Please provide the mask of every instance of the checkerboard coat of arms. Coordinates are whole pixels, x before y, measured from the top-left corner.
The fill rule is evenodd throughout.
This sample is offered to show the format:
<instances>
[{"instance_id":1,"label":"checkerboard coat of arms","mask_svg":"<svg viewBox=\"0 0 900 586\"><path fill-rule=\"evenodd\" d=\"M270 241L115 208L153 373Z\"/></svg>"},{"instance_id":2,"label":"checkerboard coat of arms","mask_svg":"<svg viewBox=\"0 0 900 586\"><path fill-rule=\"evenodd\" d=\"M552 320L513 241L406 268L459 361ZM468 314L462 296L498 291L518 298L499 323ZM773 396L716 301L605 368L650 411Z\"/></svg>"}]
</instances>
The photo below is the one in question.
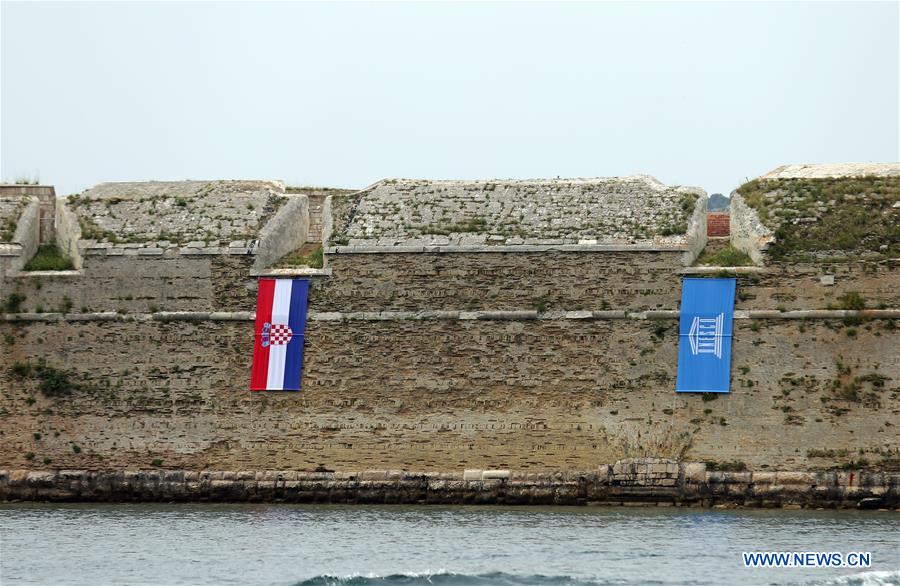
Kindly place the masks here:
<instances>
[{"instance_id":1,"label":"checkerboard coat of arms","mask_svg":"<svg viewBox=\"0 0 900 586\"><path fill-rule=\"evenodd\" d=\"M260 338L262 347L267 347L270 345L281 345L288 344L293 337L293 333L290 327L286 324L274 323L266 322L263 326Z\"/></svg>"}]
</instances>

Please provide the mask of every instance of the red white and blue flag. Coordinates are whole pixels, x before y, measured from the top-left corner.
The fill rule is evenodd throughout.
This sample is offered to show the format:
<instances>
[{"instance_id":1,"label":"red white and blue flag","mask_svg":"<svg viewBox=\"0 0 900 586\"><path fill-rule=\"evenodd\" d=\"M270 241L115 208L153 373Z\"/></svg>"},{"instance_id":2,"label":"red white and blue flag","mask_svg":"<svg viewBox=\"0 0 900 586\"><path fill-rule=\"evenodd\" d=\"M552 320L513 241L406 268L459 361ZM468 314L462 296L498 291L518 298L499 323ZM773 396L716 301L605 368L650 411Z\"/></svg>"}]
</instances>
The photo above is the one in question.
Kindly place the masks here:
<instances>
[{"instance_id":1,"label":"red white and blue flag","mask_svg":"<svg viewBox=\"0 0 900 586\"><path fill-rule=\"evenodd\" d=\"M250 390L300 390L303 357L304 335L309 280L261 278L259 284L255 328L255 339Z\"/></svg>"}]
</instances>

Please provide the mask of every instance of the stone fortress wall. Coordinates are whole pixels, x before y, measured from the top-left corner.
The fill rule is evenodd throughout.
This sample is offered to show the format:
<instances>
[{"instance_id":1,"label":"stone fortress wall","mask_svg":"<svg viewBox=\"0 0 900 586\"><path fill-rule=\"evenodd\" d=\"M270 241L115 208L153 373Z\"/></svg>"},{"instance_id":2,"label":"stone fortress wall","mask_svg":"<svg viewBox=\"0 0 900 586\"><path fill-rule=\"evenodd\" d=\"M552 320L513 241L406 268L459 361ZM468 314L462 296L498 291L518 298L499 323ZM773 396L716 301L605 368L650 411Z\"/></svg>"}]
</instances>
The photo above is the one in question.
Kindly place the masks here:
<instances>
[{"instance_id":1,"label":"stone fortress wall","mask_svg":"<svg viewBox=\"0 0 900 586\"><path fill-rule=\"evenodd\" d=\"M356 193L287 189L274 182L211 182L105 185L56 203L56 241L79 258L75 270L51 274L23 271L25 246L13 237L0 258L0 303L15 291L26 299L0 322L0 428L0 485L28 480L12 471L93 470L95 474L140 469L158 480L168 471L227 471L231 480L274 471L375 479L420 474L465 481L464 471L507 470L553 483L554 474L597 474L603 466L636 458L662 458L660 466L682 486L686 470L664 462L707 462L709 476L716 467L760 474L781 471L867 470L876 494L892 484L900 454L900 338L895 327L900 313L900 272L892 255L866 256L840 262L772 261L762 240L775 234L738 195L732 206L732 244L755 255L760 265L727 269L738 278L731 395L674 394L680 278L722 274L722 267L693 266L706 241L706 195L696 189L668 188L640 175L624 179L524 182L432 182L388 180ZM255 282L258 275L300 275L312 280L301 393L249 393ZM326 255L324 268L273 269L276 259L309 242L320 242ZM15 203L22 225L30 226L31 201ZM863 299L863 306L847 306L848 293ZM601 218L610 209L619 210L611 223Z\"/></svg>"}]
</instances>

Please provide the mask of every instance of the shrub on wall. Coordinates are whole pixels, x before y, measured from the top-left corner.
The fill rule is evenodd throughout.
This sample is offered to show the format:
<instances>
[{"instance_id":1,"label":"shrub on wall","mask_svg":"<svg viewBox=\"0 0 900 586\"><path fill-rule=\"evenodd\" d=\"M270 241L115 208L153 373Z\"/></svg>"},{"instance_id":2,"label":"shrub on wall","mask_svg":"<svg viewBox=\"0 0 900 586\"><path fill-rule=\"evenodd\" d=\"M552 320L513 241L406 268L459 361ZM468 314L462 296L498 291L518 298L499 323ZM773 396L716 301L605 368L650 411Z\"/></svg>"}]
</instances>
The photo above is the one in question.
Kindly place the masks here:
<instances>
[{"instance_id":1,"label":"shrub on wall","mask_svg":"<svg viewBox=\"0 0 900 586\"><path fill-rule=\"evenodd\" d=\"M38 388L45 397L54 397L69 396L72 392L86 390L90 387L74 381L72 376L69 372L49 366L42 362L35 364L15 362L10 369L10 374L20 380L33 380L38 382Z\"/></svg>"},{"instance_id":2,"label":"shrub on wall","mask_svg":"<svg viewBox=\"0 0 900 586\"><path fill-rule=\"evenodd\" d=\"M26 300L25 296L16 292L12 292L6 299L3 305L3 308L6 313L19 313L22 308L22 303Z\"/></svg>"}]
</instances>

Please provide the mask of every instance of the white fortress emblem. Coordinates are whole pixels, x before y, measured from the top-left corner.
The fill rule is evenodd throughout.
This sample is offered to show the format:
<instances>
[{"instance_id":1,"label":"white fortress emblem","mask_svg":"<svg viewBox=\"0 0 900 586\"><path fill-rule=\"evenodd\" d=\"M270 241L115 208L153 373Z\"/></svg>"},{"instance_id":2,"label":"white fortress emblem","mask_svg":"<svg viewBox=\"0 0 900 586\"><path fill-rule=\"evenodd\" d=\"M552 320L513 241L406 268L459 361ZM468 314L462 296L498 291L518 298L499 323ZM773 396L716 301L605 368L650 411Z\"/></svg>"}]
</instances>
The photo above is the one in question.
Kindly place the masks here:
<instances>
[{"instance_id":1,"label":"white fortress emblem","mask_svg":"<svg viewBox=\"0 0 900 586\"><path fill-rule=\"evenodd\" d=\"M689 335L689 339L692 355L705 354L712 354L721 360L722 344L722 338L724 318L724 314L720 313L715 318L701 318L698 316L694 316Z\"/></svg>"}]
</instances>

